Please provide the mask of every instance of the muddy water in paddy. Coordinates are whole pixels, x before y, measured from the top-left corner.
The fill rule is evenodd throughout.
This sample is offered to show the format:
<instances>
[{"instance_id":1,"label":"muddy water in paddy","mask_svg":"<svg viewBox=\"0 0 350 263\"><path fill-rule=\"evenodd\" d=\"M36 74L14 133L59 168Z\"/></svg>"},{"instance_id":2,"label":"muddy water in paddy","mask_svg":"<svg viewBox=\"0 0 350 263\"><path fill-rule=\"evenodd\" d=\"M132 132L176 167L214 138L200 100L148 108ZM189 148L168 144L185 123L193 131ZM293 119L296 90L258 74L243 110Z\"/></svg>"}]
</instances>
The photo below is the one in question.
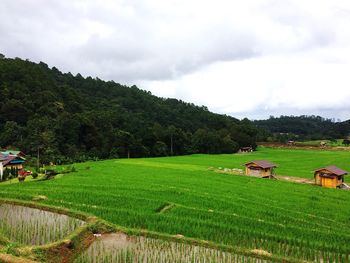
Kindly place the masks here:
<instances>
[{"instance_id":1,"label":"muddy water in paddy","mask_svg":"<svg viewBox=\"0 0 350 263\"><path fill-rule=\"evenodd\" d=\"M144 263L149 262L180 262L184 263L201 262L206 263L213 262L253 262L264 263L268 261L234 254L213 249L198 246L142 237L129 237L125 234L118 233L114 234L107 234L97 238L85 252L76 259L74 263L100 263L104 262L113 263L140 262Z\"/></svg>"},{"instance_id":2,"label":"muddy water in paddy","mask_svg":"<svg viewBox=\"0 0 350 263\"><path fill-rule=\"evenodd\" d=\"M68 235L84 223L83 221L64 215L41 210L27 207L8 204L0 204L0 233L11 240L11 241L26 245L42 245L57 241Z\"/></svg>"}]
</instances>

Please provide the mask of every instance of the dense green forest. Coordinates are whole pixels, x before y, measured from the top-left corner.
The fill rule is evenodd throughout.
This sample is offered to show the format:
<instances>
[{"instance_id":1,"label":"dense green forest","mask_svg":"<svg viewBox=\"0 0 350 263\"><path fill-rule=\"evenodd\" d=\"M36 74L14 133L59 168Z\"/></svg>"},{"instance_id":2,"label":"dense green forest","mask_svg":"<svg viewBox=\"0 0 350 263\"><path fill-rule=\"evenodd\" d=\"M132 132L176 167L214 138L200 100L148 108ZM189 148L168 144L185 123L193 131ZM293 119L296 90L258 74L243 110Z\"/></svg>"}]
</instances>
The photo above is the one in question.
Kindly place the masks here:
<instances>
[{"instance_id":1,"label":"dense green forest","mask_svg":"<svg viewBox=\"0 0 350 263\"><path fill-rule=\"evenodd\" d=\"M319 116L304 116L285 116L275 117L271 116L268 120L260 120L254 121L254 123L258 129L258 141L275 141L284 142L288 140L313 140L326 139L330 140L343 138L347 139L350 133L350 121L336 122L334 120L323 118Z\"/></svg>"},{"instance_id":2,"label":"dense green forest","mask_svg":"<svg viewBox=\"0 0 350 263\"><path fill-rule=\"evenodd\" d=\"M128 87L111 81L107 82L89 77L85 78L78 74L74 76L70 73L62 73L55 66L51 69L44 63L35 63L17 58L12 60L0 55L0 148L17 148L34 157L39 155L42 163L55 162L59 163L85 160L124 157L135 157L177 155L196 153L228 153L235 152L241 146L256 146L257 129L247 118L241 121L231 117L212 113L204 106L200 107L179 100L159 98L146 91L140 90L136 86Z\"/></svg>"}]
</instances>

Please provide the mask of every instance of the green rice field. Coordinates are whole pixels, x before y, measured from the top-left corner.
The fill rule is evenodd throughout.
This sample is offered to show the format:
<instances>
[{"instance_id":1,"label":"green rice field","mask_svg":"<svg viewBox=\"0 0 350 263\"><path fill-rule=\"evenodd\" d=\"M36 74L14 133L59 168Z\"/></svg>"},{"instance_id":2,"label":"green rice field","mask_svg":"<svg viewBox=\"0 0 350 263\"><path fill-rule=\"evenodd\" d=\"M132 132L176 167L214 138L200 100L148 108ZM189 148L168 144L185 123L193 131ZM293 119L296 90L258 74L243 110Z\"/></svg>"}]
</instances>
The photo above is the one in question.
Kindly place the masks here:
<instances>
[{"instance_id":1,"label":"green rice field","mask_svg":"<svg viewBox=\"0 0 350 263\"><path fill-rule=\"evenodd\" d=\"M137 159L119 159L75 164L77 172L64 175L53 180L0 184L0 198L29 200L38 195L48 196L41 203L70 209L94 215L116 225L134 229L142 229L170 235L180 235L198 240L210 241L216 244L238 247L250 250L259 249L271 254L317 262L350 262L350 191L334 189L324 189L317 186L219 173L209 170L208 167L241 168L245 162L256 159L266 159L279 165L276 174L312 178L314 169L333 164L350 171L350 153L345 151L327 151L260 148L257 152L249 154L219 155L196 155L176 157Z\"/></svg>"}]
</instances>

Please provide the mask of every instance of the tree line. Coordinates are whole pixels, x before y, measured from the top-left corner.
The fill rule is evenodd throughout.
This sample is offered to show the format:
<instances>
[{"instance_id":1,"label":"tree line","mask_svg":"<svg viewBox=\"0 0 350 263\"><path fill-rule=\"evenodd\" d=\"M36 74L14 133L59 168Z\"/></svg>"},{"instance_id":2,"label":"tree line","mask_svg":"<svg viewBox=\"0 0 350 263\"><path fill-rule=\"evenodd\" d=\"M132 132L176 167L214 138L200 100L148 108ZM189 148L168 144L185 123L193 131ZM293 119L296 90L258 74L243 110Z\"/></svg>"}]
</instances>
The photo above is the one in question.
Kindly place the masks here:
<instances>
[{"instance_id":1,"label":"tree line","mask_svg":"<svg viewBox=\"0 0 350 263\"><path fill-rule=\"evenodd\" d=\"M312 115L310 116L305 115L299 116L282 116L278 117L269 116L271 118L264 120L256 120L254 123L258 130L257 140L260 141L285 142L289 140L297 140L301 141L306 140L315 140L326 139L328 140L343 139L347 141L350 134L350 121L343 121L343 122Z\"/></svg>"},{"instance_id":2,"label":"tree line","mask_svg":"<svg viewBox=\"0 0 350 263\"><path fill-rule=\"evenodd\" d=\"M242 146L249 146L256 147L256 141L258 130L254 124L247 119L241 121L229 116L211 113L205 106L199 106L176 99L167 99L154 96L149 92L140 89L135 86L128 87L112 81L107 82L97 78L84 77L79 74L63 73L54 67L50 68L44 62L36 63L18 58L11 59L0 54L0 148L18 148L33 157L39 156L41 163L62 163L82 161L95 159L180 155L198 153L230 153L235 152Z\"/></svg>"}]
</instances>

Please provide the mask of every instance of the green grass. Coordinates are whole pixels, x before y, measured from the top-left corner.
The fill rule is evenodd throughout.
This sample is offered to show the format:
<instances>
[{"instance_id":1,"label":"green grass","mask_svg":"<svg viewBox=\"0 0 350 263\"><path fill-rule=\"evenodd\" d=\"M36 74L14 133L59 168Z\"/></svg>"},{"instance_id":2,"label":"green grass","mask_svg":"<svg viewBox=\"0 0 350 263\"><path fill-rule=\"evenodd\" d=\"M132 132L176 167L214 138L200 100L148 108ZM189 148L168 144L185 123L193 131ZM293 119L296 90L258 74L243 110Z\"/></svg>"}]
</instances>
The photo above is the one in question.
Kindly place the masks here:
<instances>
[{"instance_id":1,"label":"green grass","mask_svg":"<svg viewBox=\"0 0 350 263\"><path fill-rule=\"evenodd\" d=\"M347 146L343 144L343 139L337 139L333 141L329 140L315 140L299 142L298 140L296 143L296 145L315 146L320 146L321 141L322 142L326 142L327 144L327 146L337 147L340 146L342 147Z\"/></svg>"},{"instance_id":2,"label":"green grass","mask_svg":"<svg viewBox=\"0 0 350 263\"><path fill-rule=\"evenodd\" d=\"M260 147L258 151L248 154L206 155L202 154L170 158L164 158L142 159L132 160L133 165L138 165L155 168L159 167L173 169L183 169L187 171L200 171L205 170L209 167L236 168L244 169L243 164L251 160L266 159L278 165L278 167L275 171L279 175L293 176L305 178L313 178L314 170L323 167L330 165L336 165L343 169L350 171L350 152L342 151L307 150L300 149L277 149ZM128 160L119 160L119 162L128 162Z\"/></svg>"},{"instance_id":3,"label":"green grass","mask_svg":"<svg viewBox=\"0 0 350 263\"><path fill-rule=\"evenodd\" d=\"M14 184L0 184L0 198L10 198L31 200L33 196L44 195L49 198L42 203L67 208L97 216L112 223L126 227L141 229L176 235L180 234L188 237L252 249L261 248L274 254L314 260L321 257L325 259L346 258L350 253L350 192L334 189L324 189L316 186L216 173L208 170L208 166L215 167L239 168L244 162L254 159L267 159L279 165L278 174L306 177L312 178L312 169L331 164L335 164L344 169L350 169L350 153L333 151L294 150L261 148L256 153L236 155L196 155L179 157L136 159L124 159L74 164L79 172L67 174L57 179L46 181L31 181ZM174 204L171 208L162 213L158 213L167 204Z\"/></svg>"},{"instance_id":4,"label":"green grass","mask_svg":"<svg viewBox=\"0 0 350 263\"><path fill-rule=\"evenodd\" d=\"M18 178L12 178L12 179L4 181L5 182L0 182L1 185L10 184L14 184L19 183ZM44 178L44 174L39 174L37 178L35 179L34 180L32 176L27 176L25 180L27 182L32 181L36 181Z\"/></svg>"}]
</instances>

